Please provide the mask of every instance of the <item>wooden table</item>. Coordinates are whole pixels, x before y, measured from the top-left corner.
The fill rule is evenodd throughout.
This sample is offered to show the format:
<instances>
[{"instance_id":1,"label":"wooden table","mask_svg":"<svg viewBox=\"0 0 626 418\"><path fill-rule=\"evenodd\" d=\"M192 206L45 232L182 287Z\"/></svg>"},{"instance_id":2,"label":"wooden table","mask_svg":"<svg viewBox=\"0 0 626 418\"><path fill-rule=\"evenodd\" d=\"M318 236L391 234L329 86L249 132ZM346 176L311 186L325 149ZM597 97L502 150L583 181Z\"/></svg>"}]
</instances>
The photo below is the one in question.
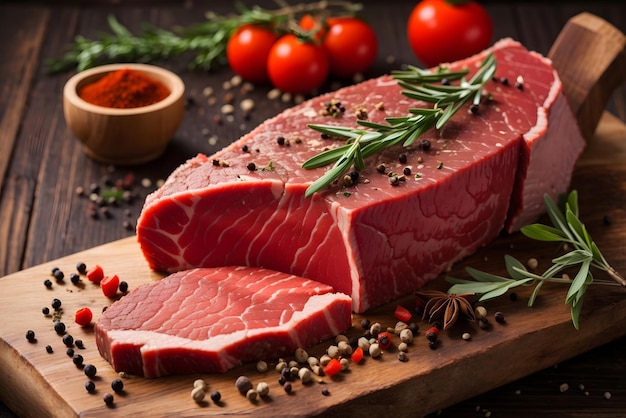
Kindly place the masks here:
<instances>
[{"instance_id":1,"label":"wooden table","mask_svg":"<svg viewBox=\"0 0 626 418\"><path fill-rule=\"evenodd\" d=\"M256 101L256 108L247 119L235 113L234 121L215 122L224 93L223 82L233 77L229 69L208 73L187 71L185 57L160 64L177 72L187 84L188 107L185 120L164 156L152 163L130 167L114 167L98 163L86 157L64 122L61 95L63 84L74 72L46 75L44 61L61 54L77 34L90 37L107 30L106 15L112 13L125 25L135 32L145 21L166 28L198 22L205 11L228 12L232 7L211 1L126 1L121 4L102 0L93 2L41 3L3 2L0 6L0 187L0 277L8 274L102 244L133 235L132 225L142 205L143 197L184 160L200 152L210 154L293 103L266 99L267 86L259 86L248 95ZM539 416L623 416L626 410L626 338L622 338L593 351L443 410L440 416L496 416L518 417ZM487 2L486 6L493 17L495 28L494 39L510 36L524 43L528 48L546 54L566 20L582 11L594 12L626 33L626 6L610 2L577 3L559 2L533 3ZM420 64L412 55L405 36L405 21L415 1L365 1L364 16L372 22L378 34L381 47L376 63L367 76L374 76L398 67L402 63ZM123 177L130 172L135 176L137 198L125 207L112 210L112 217L101 216L94 220L88 213L88 200L76 196L76 188ZM622 121L626 121L626 89L623 85L610 99L609 110ZM218 104L210 104L202 91L212 86ZM4 405L0 410L0 416L14 416ZM7 391L0 387L0 401L7 402ZM562 383L569 384L569 390L561 392ZM272 8L272 2L258 2ZM613 395L606 400L605 393Z\"/></svg>"}]
</instances>

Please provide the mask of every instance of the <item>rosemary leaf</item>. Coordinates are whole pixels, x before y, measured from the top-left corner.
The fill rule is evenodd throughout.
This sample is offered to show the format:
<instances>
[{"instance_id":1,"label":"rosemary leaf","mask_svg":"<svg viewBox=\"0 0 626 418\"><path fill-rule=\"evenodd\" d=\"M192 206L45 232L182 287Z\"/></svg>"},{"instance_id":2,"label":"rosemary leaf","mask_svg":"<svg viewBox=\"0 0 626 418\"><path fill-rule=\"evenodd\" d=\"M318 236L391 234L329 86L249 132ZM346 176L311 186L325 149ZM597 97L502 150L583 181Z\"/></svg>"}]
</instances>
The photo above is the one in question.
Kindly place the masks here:
<instances>
[{"instance_id":1,"label":"rosemary leaf","mask_svg":"<svg viewBox=\"0 0 626 418\"><path fill-rule=\"evenodd\" d=\"M464 106L470 98L480 98L484 84L491 79L496 67L496 62L492 53L488 55L470 81L464 79L467 71L452 71L442 66L434 72L409 66L406 71L396 71L392 73L402 88L402 94L410 98L433 104L433 109L413 108L408 109L409 116L387 118L384 124L361 120L357 123L368 130L355 128L319 125L308 125L312 129L334 136L346 138L348 142L355 141L361 148L359 154L351 148L342 148L343 154L323 152L323 158L313 157L301 166L306 169L321 167L320 163L325 162L329 165L336 161L343 161L340 165L335 165L323 175L324 180L314 182L307 188L306 195L309 196L330 184L344 173L337 168L342 166L346 171L353 166L359 170L365 167L365 159L387 148L401 143L405 147L412 145L418 138L433 127L439 129L452 118L454 114ZM459 86L434 85L429 83L445 80L461 80Z\"/></svg>"},{"instance_id":2,"label":"rosemary leaf","mask_svg":"<svg viewBox=\"0 0 626 418\"><path fill-rule=\"evenodd\" d=\"M472 293L482 295L479 300L483 300L500 296L510 289L520 285L535 285L528 302L532 307L545 281L570 285L564 303L571 305L571 316L574 327L578 329L584 294L590 284L618 284L626 287L626 280L612 267L608 263L601 253L597 245L591 238L579 217L578 195L575 190L568 194L563 212L549 196L544 196L547 213L553 225L534 224L523 227L520 231L529 238L541 241L565 242L574 246L573 250L552 259L552 265L541 274L530 272L517 260L509 255L505 256L506 269L511 279L479 271L469 267L465 269L474 281L447 277L447 281L453 284L447 293ZM599 280L594 281L592 268L605 271L614 282ZM554 276L563 270L577 267L578 271L573 279Z\"/></svg>"}]
</instances>

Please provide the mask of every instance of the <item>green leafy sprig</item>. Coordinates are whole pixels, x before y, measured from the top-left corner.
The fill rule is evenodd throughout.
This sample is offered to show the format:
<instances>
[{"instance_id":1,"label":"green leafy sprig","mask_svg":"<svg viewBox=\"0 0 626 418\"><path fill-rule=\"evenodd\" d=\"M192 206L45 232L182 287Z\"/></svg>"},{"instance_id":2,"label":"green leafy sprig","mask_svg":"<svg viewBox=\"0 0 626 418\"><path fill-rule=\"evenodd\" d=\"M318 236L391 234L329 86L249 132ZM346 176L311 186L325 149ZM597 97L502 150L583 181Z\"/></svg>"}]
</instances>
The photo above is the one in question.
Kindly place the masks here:
<instances>
[{"instance_id":1,"label":"green leafy sprig","mask_svg":"<svg viewBox=\"0 0 626 418\"><path fill-rule=\"evenodd\" d=\"M185 27L177 27L170 31L146 24L142 30L135 35L112 15L108 15L108 23L112 33L101 33L97 39L89 39L83 36L76 36L73 43L63 56L47 60L47 72L55 73L75 68L79 72L97 65L124 62L139 62L146 63L169 59L187 53L194 55L189 65L191 69L211 70L226 64L226 46L229 38L241 25L252 24L270 28L278 34L293 32L302 39L313 39L316 33L302 30L297 24L298 17L306 13L314 13L324 15L354 15L363 9L361 4L338 0L322 0L317 2L288 5L272 10L256 6L249 8L237 2L237 13L224 15L208 12L205 21Z\"/></svg>"},{"instance_id":2,"label":"green leafy sprig","mask_svg":"<svg viewBox=\"0 0 626 418\"><path fill-rule=\"evenodd\" d=\"M386 124L360 120L356 122L364 128L356 128L313 124L307 125L312 129L331 136L347 138L346 144L323 152L306 161L301 167L308 169L323 167L334 163L333 167L308 187L305 196L310 196L338 179L353 166L357 171L365 168L364 160L386 148L399 144L405 147L412 145L421 135L432 128L440 129L460 109L471 99L473 105L478 105L481 99L484 85L491 79L495 72L496 62L493 54L489 54L481 64L479 69L470 80L466 80L467 71L452 71L442 66L435 71L424 70L411 66L406 70L393 72L392 75L403 89L402 94L411 98L433 104L433 108L409 108L409 116L385 118ZM460 80L459 85L432 84L444 80Z\"/></svg>"},{"instance_id":3,"label":"green leafy sprig","mask_svg":"<svg viewBox=\"0 0 626 418\"><path fill-rule=\"evenodd\" d=\"M532 306L544 282L551 282L569 284L569 289L564 302L571 305L571 315L574 328L579 329L579 318L583 302L583 297L588 286L592 284L608 284L626 286L626 281L604 258L595 242L591 238L584 225L579 218L578 195L574 189L568 194L564 211L547 195L543 197L552 226L536 223L522 227L521 232L526 236L537 241L560 242L572 247L572 250L552 260L552 265L542 274L536 274L527 270L521 262L509 255L505 255L505 266L510 278L499 276L467 267L466 271L475 280L469 280L446 277L447 281L453 284L447 292L451 294L473 293L480 296L479 301L483 301L501 296L511 289L520 286L535 286L527 305ZM566 277L556 277L561 271L577 266L578 271L573 279ZM606 272L612 280L593 279L592 268Z\"/></svg>"}]
</instances>

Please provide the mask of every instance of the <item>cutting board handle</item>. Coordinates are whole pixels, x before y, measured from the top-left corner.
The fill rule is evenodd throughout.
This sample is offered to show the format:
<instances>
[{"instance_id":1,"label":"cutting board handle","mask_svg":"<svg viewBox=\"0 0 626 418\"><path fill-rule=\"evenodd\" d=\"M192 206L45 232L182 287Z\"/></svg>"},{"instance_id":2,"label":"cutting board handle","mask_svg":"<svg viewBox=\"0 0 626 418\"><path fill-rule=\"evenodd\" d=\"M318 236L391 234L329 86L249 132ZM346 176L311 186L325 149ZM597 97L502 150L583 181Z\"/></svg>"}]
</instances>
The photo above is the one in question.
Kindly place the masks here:
<instances>
[{"instance_id":1,"label":"cutting board handle","mask_svg":"<svg viewBox=\"0 0 626 418\"><path fill-rule=\"evenodd\" d=\"M592 138L601 116L613 91L621 84L626 81L626 36L619 30L598 16L585 12L571 18L559 34L548 54L563 83L564 92L578 121L581 131L586 139Z\"/></svg>"}]
</instances>

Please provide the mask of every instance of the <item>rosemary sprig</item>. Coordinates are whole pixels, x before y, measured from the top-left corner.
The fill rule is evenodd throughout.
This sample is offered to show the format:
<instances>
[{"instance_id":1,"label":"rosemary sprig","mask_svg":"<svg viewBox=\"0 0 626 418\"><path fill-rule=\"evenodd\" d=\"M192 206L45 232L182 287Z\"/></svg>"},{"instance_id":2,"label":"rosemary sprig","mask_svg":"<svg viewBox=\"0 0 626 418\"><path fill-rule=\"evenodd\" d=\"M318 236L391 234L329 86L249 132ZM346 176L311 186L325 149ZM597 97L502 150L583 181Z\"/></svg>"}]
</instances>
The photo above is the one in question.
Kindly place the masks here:
<instances>
[{"instance_id":1,"label":"rosemary sprig","mask_svg":"<svg viewBox=\"0 0 626 418\"><path fill-rule=\"evenodd\" d=\"M302 30L296 23L299 16L306 13L345 15L353 15L362 10L362 4L339 0L322 0L317 2L287 5L271 10L256 6L249 8L237 2L237 13L224 15L208 12L205 21L186 27L177 27L170 31L146 24L139 33L133 34L112 15L108 16L108 23L111 30L110 34L101 34L98 39L89 39L83 36L76 36L73 43L62 57L51 58L46 62L48 73L61 72L75 67L78 72L97 65L121 62L154 62L167 59L187 53L195 54L190 63L190 69L209 70L214 69L226 63L226 45L229 38L238 27L247 24L255 24L271 28L278 34L293 32L303 39L313 39L315 34Z\"/></svg>"},{"instance_id":2,"label":"rosemary sprig","mask_svg":"<svg viewBox=\"0 0 626 418\"><path fill-rule=\"evenodd\" d=\"M572 250L552 260L553 265L540 275L528 271L524 265L512 256L505 255L505 266L510 278L499 276L469 268L465 269L474 280L469 280L446 277L447 281L453 284L448 291L449 294L463 294L467 293L480 294L479 301L495 298L518 286L535 286L527 305L533 306L541 286L546 282L569 284L569 289L564 302L571 305L571 317L575 328L579 329L579 318L586 289L590 284L618 284L626 287L626 281L604 258L595 242L591 238L584 225L579 218L578 195L574 189L568 194L564 212L548 195L543 197L552 226L537 223L525 226L520 231L526 236L537 241L560 242L573 246ZM607 273L613 281L594 280L591 268L598 269ZM578 271L573 279L555 276L565 269L578 266Z\"/></svg>"},{"instance_id":3,"label":"rosemary sprig","mask_svg":"<svg viewBox=\"0 0 626 418\"><path fill-rule=\"evenodd\" d=\"M433 109L417 108L410 108L408 116L385 118L386 124L376 123L365 120L356 121L364 128L355 128L313 124L307 125L312 129L333 136L348 138L345 145L323 152L306 161L301 167L308 169L318 168L334 163L333 167L308 187L305 196L310 196L333 182L353 166L357 171L365 168L364 159L379 152L384 149L401 143L405 147L412 145L423 133L433 128L439 129L464 105L471 99L474 106L479 104L485 83L491 79L496 70L496 62L493 54L489 54L481 64L479 69L470 80L466 80L467 71L452 71L442 66L435 71L423 70L412 66L403 71L393 71L392 75L403 89L402 94L411 98L433 104ZM460 80L459 85L436 85L432 83L444 80Z\"/></svg>"}]
</instances>

